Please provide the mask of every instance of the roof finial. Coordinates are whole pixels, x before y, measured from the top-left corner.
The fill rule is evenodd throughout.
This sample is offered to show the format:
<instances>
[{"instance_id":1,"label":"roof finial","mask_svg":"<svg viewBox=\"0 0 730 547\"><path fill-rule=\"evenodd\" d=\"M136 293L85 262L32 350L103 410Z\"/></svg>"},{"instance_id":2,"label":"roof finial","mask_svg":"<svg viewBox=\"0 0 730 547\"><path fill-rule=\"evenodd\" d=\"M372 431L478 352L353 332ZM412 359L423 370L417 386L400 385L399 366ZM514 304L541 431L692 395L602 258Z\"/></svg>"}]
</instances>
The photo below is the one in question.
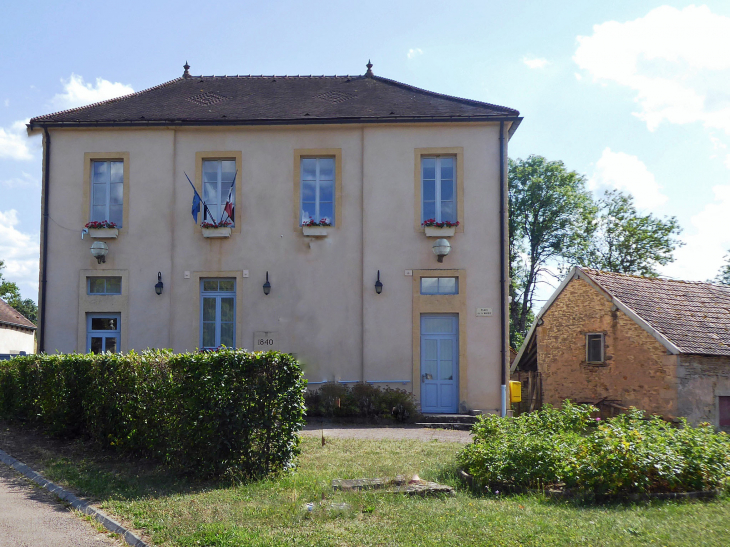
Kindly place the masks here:
<instances>
[{"instance_id":1,"label":"roof finial","mask_svg":"<svg viewBox=\"0 0 730 547\"><path fill-rule=\"evenodd\" d=\"M367 64L366 67L367 67L366 76L372 77L373 75L372 69L373 65L369 59Z\"/></svg>"},{"instance_id":2,"label":"roof finial","mask_svg":"<svg viewBox=\"0 0 730 547\"><path fill-rule=\"evenodd\" d=\"M187 61L186 62L183 68L184 68L183 78L189 78L192 76L189 74L189 70L190 66Z\"/></svg>"}]
</instances>

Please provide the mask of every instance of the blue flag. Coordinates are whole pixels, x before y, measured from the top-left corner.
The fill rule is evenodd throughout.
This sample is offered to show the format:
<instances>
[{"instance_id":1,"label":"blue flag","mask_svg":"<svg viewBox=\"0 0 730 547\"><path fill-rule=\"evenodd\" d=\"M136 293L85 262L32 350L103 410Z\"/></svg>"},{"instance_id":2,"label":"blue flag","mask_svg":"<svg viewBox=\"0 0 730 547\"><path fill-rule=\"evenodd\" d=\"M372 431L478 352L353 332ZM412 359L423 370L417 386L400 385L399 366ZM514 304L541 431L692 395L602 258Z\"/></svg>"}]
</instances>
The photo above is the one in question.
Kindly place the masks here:
<instances>
[{"instance_id":1,"label":"blue flag","mask_svg":"<svg viewBox=\"0 0 730 547\"><path fill-rule=\"evenodd\" d=\"M198 221L198 215L201 209L201 200L199 195L196 190L194 194L192 205L192 214L194 218L196 225Z\"/></svg>"}]
</instances>

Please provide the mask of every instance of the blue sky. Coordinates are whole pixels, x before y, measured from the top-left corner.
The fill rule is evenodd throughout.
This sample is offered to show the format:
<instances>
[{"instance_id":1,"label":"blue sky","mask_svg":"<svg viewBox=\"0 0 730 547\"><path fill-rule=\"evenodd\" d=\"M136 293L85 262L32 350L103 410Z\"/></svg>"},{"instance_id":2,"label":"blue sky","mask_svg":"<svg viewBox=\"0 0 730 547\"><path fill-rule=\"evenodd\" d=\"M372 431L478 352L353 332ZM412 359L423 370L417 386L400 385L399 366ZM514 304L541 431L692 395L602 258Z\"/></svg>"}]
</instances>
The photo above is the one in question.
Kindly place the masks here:
<instances>
[{"instance_id":1,"label":"blue sky","mask_svg":"<svg viewBox=\"0 0 730 547\"><path fill-rule=\"evenodd\" d=\"M730 242L730 1L712 1L701 4L639 0L602 2L561 0L453 1L447 8L443 2L390 0L373 2L216 2L213 10L198 2L13 2L3 7L4 30L0 37L0 233L0 256L7 264L4 276L18 283L24 296L36 299L40 208L41 155L39 138L26 139L23 123L30 117L144 89L179 76L187 59L193 74L362 74L369 58L376 74L435 91L517 108L526 118L509 145L511 158L538 154L558 160L586 176L592 189L618 188L633 193L642 211L679 217L686 245L675 253L677 260L662 272L675 278L703 280L715 276Z\"/></svg>"}]
</instances>

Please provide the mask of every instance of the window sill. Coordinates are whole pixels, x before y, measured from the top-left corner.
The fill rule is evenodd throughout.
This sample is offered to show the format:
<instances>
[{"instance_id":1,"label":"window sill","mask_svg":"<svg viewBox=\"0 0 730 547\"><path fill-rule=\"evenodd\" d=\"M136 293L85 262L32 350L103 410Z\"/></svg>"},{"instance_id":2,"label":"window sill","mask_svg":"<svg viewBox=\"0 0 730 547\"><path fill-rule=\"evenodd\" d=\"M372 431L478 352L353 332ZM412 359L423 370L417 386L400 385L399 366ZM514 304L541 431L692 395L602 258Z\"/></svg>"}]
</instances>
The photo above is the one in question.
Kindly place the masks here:
<instances>
[{"instance_id":1,"label":"window sill","mask_svg":"<svg viewBox=\"0 0 730 547\"><path fill-rule=\"evenodd\" d=\"M326 226L302 226L302 232L304 236L309 237L327 237L331 228L332 227Z\"/></svg>"},{"instance_id":2,"label":"window sill","mask_svg":"<svg viewBox=\"0 0 730 547\"><path fill-rule=\"evenodd\" d=\"M231 227L216 227L218 228L203 227L201 230L204 238L230 238L232 230Z\"/></svg>"},{"instance_id":3,"label":"window sill","mask_svg":"<svg viewBox=\"0 0 730 547\"><path fill-rule=\"evenodd\" d=\"M103 239L114 238L118 237L118 228L88 228L88 235L92 238Z\"/></svg>"},{"instance_id":4,"label":"window sill","mask_svg":"<svg viewBox=\"0 0 730 547\"><path fill-rule=\"evenodd\" d=\"M440 238L447 237L451 237L455 235L456 226L448 227L425 226L425 233L426 237L436 237Z\"/></svg>"}]
</instances>

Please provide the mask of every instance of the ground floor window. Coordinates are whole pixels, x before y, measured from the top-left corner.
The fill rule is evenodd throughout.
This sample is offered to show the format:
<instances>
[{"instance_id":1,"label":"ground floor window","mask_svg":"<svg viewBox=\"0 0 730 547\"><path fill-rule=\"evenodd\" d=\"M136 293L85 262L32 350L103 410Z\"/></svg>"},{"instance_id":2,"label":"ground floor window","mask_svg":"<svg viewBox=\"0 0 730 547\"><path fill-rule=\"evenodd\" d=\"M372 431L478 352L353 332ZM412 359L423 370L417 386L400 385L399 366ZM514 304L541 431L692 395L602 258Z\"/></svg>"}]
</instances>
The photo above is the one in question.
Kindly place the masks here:
<instances>
[{"instance_id":1,"label":"ground floor window","mask_svg":"<svg viewBox=\"0 0 730 547\"><path fill-rule=\"evenodd\" d=\"M200 349L213 349L223 346L230 348L235 347L235 279L201 279L201 316Z\"/></svg>"},{"instance_id":2,"label":"ground floor window","mask_svg":"<svg viewBox=\"0 0 730 547\"><path fill-rule=\"evenodd\" d=\"M87 336L86 351L96 354L106 352L115 353L119 351L120 343L120 313L91 313L87 315Z\"/></svg>"}]
</instances>

